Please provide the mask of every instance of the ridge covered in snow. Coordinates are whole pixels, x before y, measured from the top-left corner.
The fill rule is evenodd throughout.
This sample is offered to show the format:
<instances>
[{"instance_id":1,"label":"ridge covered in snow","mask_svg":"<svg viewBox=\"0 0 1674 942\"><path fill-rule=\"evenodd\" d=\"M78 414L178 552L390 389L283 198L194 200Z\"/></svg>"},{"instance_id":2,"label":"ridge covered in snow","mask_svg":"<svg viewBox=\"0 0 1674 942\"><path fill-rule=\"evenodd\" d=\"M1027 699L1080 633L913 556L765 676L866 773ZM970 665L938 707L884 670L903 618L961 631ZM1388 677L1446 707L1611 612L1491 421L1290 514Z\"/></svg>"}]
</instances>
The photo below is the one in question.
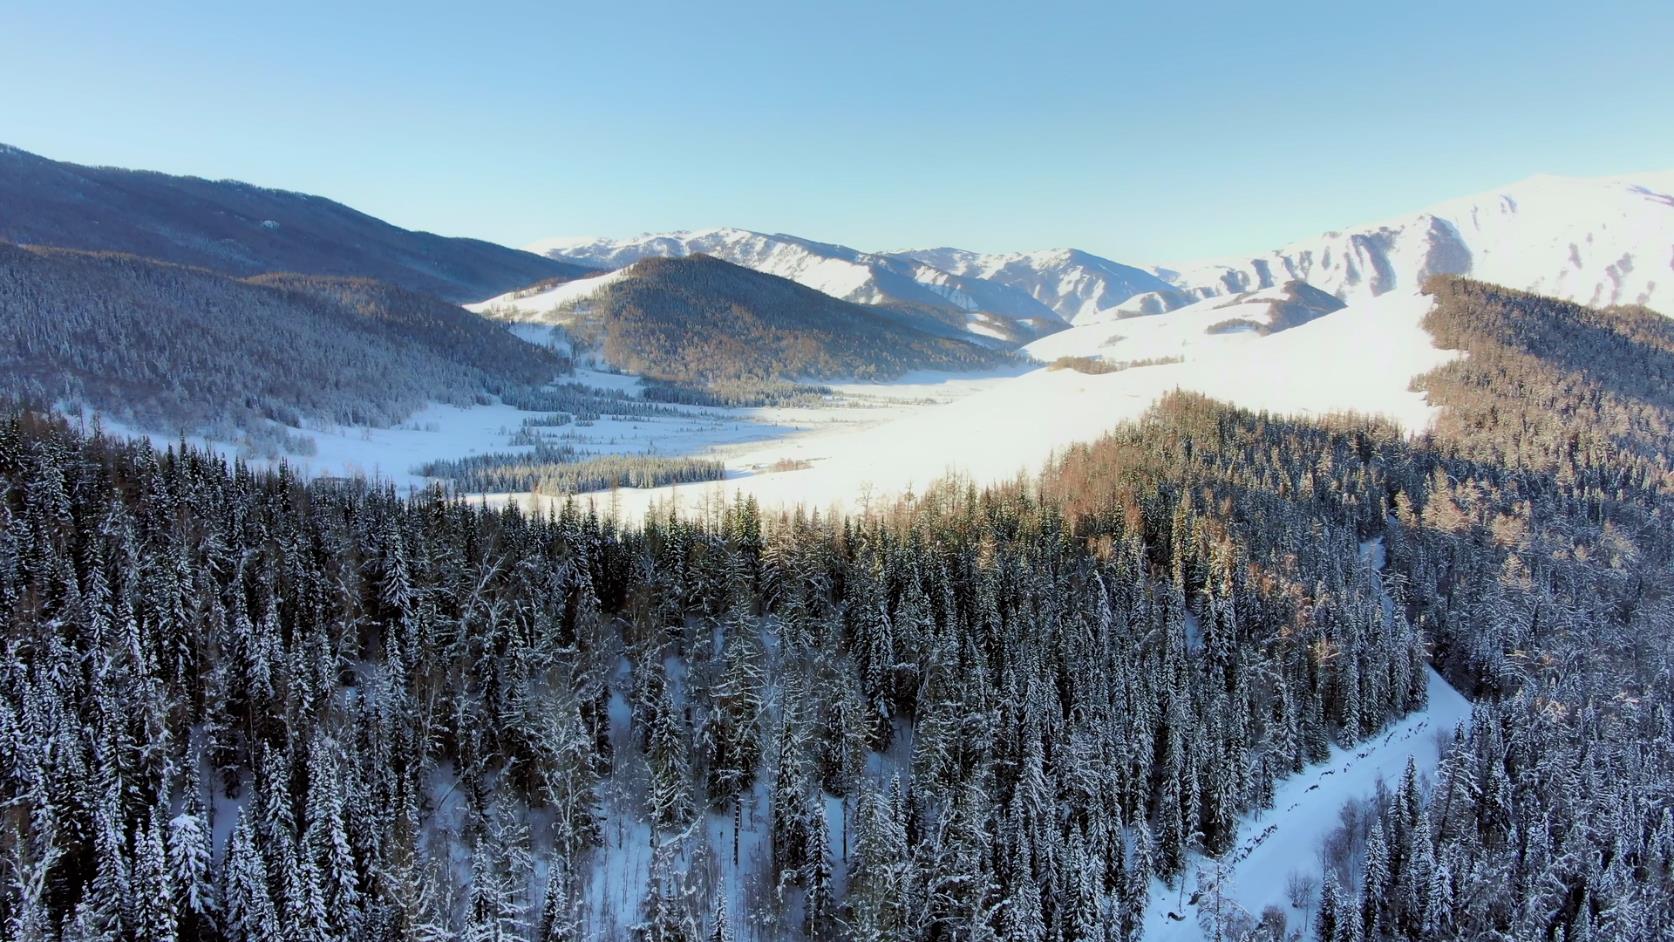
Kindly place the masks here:
<instances>
[{"instance_id":1,"label":"ridge covered in snow","mask_svg":"<svg viewBox=\"0 0 1674 942\"><path fill-rule=\"evenodd\" d=\"M1154 273L1075 249L995 254L982 254L956 248L945 247L896 253L959 275L989 280L1027 292L1074 326L1122 317L1125 303L1140 295L1157 295L1156 310L1143 310L1135 313L1157 313L1184 304L1189 300Z\"/></svg>"},{"instance_id":2,"label":"ridge covered in snow","mask_svg":"<svg viewBox=\"0 0 1674 942\"><path fill-rule=\"evenodd\" d=\"M1674 315L1674 171L1602 178L1539 176L1480 194L1450 200L1405 217L1332 231L1264 253L1160 267L1128 265L1076 249L986 254L950 247L871 253L794 236L723 227L647 235L626 239L573 237L542 240L526 248L552 258L614 269L647 257L702 253L790 279L847 301L934 311L944 322L982 337L1024 343L1062 328L1173 311L1200 299L1242 294L1301 281L1348 304L1419 285L1432 274L1457 274L1596 306L1637 303Z\"/></svg>"},{"instance_id":3,"label":"ridge covered in snow","mask_svg":"<svg viewBox=\"0 0 1674 942\"><path fill-rule=\"evenodd\" d=\"M1538 176L1480 194L1447 201L1420 212L1392 220L1324 234L1252 257L1212 260L1157 271L1177 289L1195 297L1234 294L1299 279L1349 302L1419 286L1431 274L1455 274L1595 306L1641 304L1674 316L1674 177L1674 173L1652 173L1625 177L1591 178Z\"/></svg>"}]
</instances>

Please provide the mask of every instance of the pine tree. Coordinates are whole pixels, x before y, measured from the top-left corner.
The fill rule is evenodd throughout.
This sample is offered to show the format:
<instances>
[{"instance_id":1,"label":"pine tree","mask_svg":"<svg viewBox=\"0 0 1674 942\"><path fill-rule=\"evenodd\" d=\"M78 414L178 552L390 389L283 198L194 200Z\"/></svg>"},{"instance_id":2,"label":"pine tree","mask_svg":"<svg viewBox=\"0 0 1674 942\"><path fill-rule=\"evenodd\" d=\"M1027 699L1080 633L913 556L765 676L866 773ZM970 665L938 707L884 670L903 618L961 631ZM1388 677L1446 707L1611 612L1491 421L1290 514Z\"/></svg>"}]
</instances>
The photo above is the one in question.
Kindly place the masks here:
<instances>
[{"instance_id":1,"label":"pine tree","mask_svg":"<svg viewBox=\"0 0 1674 942\"><path fill-rule=\"evenodd\" d=\"M579 942L580 929L571 901L569 885L570 871L567 859L556 855L549 861L547 883L543 901L539 926L538 942Z\"/></svg>"},{"instance_id":2,"label":"pine tree","mask_svg":"<svg viewBox=\"0 0 1674 942\"><path fill-rule=\"evenodd\" d=\"M1343 931L1343 923L1358 921L1359 915L1346 910L1343 894L1334 870L1328 867L1325 872L1320 898L1318 914L1314 924L1315 934L1319 942L1337 942Z\"/></svg>"},{"instance_id":3,"label":"pine tree","mask_svg":"<svg viewBox=\"0 0 1674 942\"><path fill-rule=\"evenodd\" d=\"M137 936L143 939L167 942L177 938L178 920L176 909L176 889L167 858L159 810L154 810L147 824L135 833L135 864L133 874L133 920Z\"/></svg>"},{"instance_id":4,"label":"pine tree","mask_svg":"<svg viewBox=\"0 0 1674 942\"><path fill-rule=\"evenodd\" d=\"M647 758L651 773L651 786L648 798L652 820L656 827L663 830L673 830L683 827L695 813L691 793L691 778L688 760L686 739L664 685L657 693L651 705L651 715L646 725L649 731L649 743Z\"/></svg>"},{"instance_id":5,"label":"pine tree","mask_svg":"<svg viewBox=\"0 0 1674 942\"><path fill-rule=\"evenodd\" d=\"M829 833L825 810L816 798L805 811L808 838L804 848L804 857L800 872L804 888L804 932L809 939L820 940L827 938L835 907Z\"/></svg>"},{"instance_id":6,"label":"pine tree","mask_svg":"<svg viewBox=\"0 0 1674 942\"><path fill-rule=\"evenodd\" d=\"M228 939L243 942L281 942L282 936L264 865L255 847L255 834L246 812L241 812L233 832L222 870L222 896L225 905L224 930Z\"/></svg>"},{"instance_id":7,"label":"pine tree","mask_svg":"<svg viewBox=\"0 0 1674 942\"><path fill-rule=\"evenodd\" d=\"M173 886L182 894L176 909L185 917L188 926L206 930L212 927L218 909L215 891L211 876L211 838L200 799L194 786L183 810L170 821L167 846Z\"/></svg>"},{"instance_id":8,"label":"pine tree","mask_svg":"<svg viewBox=\"0 0 1674 942\"><path fill-rule=\"evenodd\" d=\"M913 883L904 829L885 795L877 790L869 790L862 797L857 839L846 902L851 936L858 942L892 942L905 938L909 916L907 892Z\"/></svg>"},{"instance_id":9,"label":"pine tree","mask_svg":"<svg viewBox=\"0 0 1674 942\"><path fill-rule=\"evenodd\" d=\"M714 905L710 931L707 937L708 942L733 942L733 934L728 924L725 898L718 896Z\"/></svg>"}]
</instances>

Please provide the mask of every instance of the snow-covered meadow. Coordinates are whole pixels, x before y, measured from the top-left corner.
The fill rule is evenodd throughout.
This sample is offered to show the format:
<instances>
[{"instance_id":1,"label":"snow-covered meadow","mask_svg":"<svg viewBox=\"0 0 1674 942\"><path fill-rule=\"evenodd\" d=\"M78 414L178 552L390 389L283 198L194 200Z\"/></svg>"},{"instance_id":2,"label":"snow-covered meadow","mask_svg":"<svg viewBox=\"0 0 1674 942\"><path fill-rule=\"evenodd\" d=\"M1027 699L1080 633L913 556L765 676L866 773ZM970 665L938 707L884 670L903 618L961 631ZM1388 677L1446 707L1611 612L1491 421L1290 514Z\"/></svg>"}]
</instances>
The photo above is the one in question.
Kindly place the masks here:
<instances>
[{"instance_id":1,"label":"snow-covered meadow","mask_svg":"<svg viewBox=\"0 0 1674 942\"><path fill-rule=\"evenodd\" d=\"M1266 298L1257 297L1231 308L1223 297L1207 300L1170 313L1080 326L1032 343L1024 350L1044 364L1063 356L1089 356L1114 364L1161 361L1098 374L1042 366L1015 373L973 376L915 375L890 384L835 385L839 407L813 410L742 410L739 420L780 429L715 445L702 453L722 457L730 471L725 481L587 495L630 519L657 505L694 513L743 493L770 507L805 506L862 508L870 502L893 500L952 473L981 484L1033 473L1068 446L1095 440L1118 424L1139 418L1159 397L1173 390L1191 390L1251 408L1302 416L1349 410L1386 415L1414 433L1428 427L1434 411L1410 386L1412 378L1450 360L1455 354L1435 348L1421 324L1430 300L1415 292L1383 295L1269 336L1250 331L1210 334L1207 327L1232 318L1266 316ZM548 499L504 494L498 498L539 506Z\"/></svg>"}]
</instances>

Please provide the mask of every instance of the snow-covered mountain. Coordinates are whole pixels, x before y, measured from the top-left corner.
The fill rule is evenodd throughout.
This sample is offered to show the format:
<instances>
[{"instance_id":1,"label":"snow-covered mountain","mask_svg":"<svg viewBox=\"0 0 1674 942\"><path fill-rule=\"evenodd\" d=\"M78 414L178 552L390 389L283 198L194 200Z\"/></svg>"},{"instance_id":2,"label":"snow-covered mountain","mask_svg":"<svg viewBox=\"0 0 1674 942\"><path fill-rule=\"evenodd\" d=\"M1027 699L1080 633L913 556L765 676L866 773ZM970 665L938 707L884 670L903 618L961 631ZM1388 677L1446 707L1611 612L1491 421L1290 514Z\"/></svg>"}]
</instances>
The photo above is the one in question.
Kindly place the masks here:
<instances>
[{"instance_id":1,"label":"snow-covered mountain","mask_svg":"<svg viewBox=\"0 0 1674 942\"><path fill-rule=\"evenodd\" d=\"M909 257L863 252L849 247L780 234L770 235L732 227L640 236L632 239L547 239L526 247L550 258L583 263L604 268L620 268L646 257L708 254L735 264L789 279L835 297L856 303L915 310L980 337L1019 343L1063 329L1067 325L1051 307L1022 290L995 280L952 273Z\"/></svg>"},{"instance_id":2,"label":"snow-covered mountain","mask_svg":"<svg viewBox=\"0 0 1674 942\"><path fill-rule=\"evenodd\" d=\"M1444 202L1422 212L1385 222L1329 233L1248 258L1221 259L1156 270L1175 288L1195 297L1235 294L1299 279L1349 302L1416 286L1431 274L1456 274L1596 306L1637 303L1674 316L1674 172L1591 179L1539 175L1493 191Z\"/></svg>"},{"instance_id":3,"label":"snow-covered mountain","mask_svg":"<svg viewBox=\"0 0 1674 942\"><path fill-rule=\"evenodd\" d=\"M1158 267L1127 265L1077 249L987 254L951 247L872 253L789 235L725 228L651 234L629 239L547 239L526 248L551 258L616 269L645 257L703 253L793 280L844 300L916 310L979 336L1014 342L1029 342L1069 326L1170 312L1203 298L1237 295L1302 281L1347 303L1419 286L1431 274L1456 274L1594 305L1637 303L1674 315L1674 172L1604 178L1534 177L1493 191L1449 201L1399 219L1335 231L1257 255Z\"/></svg>"},{"instance_id":4,"label":"snow-covered mountain","mask_svg":"<svg viewBox=\"0 0 1674 942\"><path fill-rule=\"evenodd\" d=\"M1077 326L1134 314L1157 313L1181 306L1191 300L1151 271L1123 264L1074 248L1022 253L982 254L952 247L943 247L895 253L960 276L985 279L1019 289L1051 308L1066 321ZM1154 299L1149 307L1132 308L1126 305L1139 295Z\"/></svg>"}]
</instances>

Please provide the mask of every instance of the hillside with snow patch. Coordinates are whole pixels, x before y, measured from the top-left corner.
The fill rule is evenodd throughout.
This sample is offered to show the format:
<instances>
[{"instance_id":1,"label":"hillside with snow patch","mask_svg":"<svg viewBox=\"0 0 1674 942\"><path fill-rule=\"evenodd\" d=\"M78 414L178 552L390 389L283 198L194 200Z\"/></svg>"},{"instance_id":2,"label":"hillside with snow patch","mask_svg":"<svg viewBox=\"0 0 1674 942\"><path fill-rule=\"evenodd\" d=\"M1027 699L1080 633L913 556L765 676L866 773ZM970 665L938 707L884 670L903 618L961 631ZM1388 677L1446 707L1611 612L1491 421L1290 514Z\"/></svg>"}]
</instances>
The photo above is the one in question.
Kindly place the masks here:
<instances>
[{"instance_id":1,"label":"hillside with snow patch","mask_svg":"<svg viewBox=\"0 0 1674 942\"><path fill-rule=\"evenodd\" d=\"M621 280L628 271L624 268L555 283L546 282L505 293L477 303L465 305L467 310L497 319L522 323L554 324L560 321L579 304L592 298L608 286Z\"/></svg>"}]
</instances>

